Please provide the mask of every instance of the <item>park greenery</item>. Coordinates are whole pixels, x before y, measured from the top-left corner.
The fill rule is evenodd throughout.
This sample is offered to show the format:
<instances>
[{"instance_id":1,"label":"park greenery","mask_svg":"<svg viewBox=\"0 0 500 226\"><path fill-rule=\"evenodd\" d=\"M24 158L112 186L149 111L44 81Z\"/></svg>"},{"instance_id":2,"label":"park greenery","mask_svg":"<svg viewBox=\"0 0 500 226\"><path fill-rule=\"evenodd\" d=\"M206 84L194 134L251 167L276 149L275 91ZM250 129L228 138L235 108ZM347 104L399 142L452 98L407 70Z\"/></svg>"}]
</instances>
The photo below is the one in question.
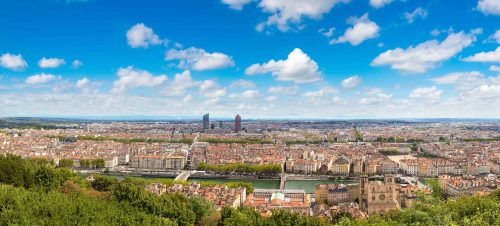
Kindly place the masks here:
<instances>
[{"instance_id":1,"label":"park greenery","mask_svg":"<svg viewBox=\"0 0 500 226\"><path fill-rule=\"evenodd\" d=\"M59 141L66 143L70 141L82 140L95 141L111 141L123 143L127 144L130 143L178 143L191 144L193 143L193 139L186 138L182 139L167 139L145 138L122 138L103 136L81 136L75 137L57 136L49 135L48 138L58 138ZM219 144L272 144L273 140L255 138L235 139L230 139L208 138L203 138L198 141Z\"/></svg>"},{"instance_id":2,"label":"park greenery","mask_svg":"<svg viewBox=\"0 0 500 226\"><path fill-rule=\"evenodd\" d=\"M476 141L485 142L500 141L500 137L494 137L492 138L464 138L463 141L467 142L471 142Z\"/></svg>"},{"instance_id":3,"label":"park greenery","mask_svg":"<svg viewBox=\"0 0 500 226\"><path fill-rule=\"evenodd\" d=\"M273 141L266 139L253 138L237 139L228 139L210 138L202 138L204 139L200 139L199 141L217 144L270 144L274 143Z\"/></svg>"},{"instance_id":4,"label":"park greenery","mask_svg":"<svg viewBox=\"0 0 500 226\"><path fill-rule=\"evenodd\" d=\"M224 208L220 211L216 211L213 204L200 197L187 197L178 193L167 193L160 195L147 192L144 188L151 182L173 184L173 180L167 179L148 180L133 178L118 179L102 175L93 175L93 180L87 180L64 167L55 167L52 162L42 159L25 159L12 155L0 155L0 225L207 225L222 226L245 225L279 226L298 225L333 225L328 220L312 217L305 217L282 210L274 210L271 217L263 217L251 208ZM431 195L419 194L418 201L414 208L396 210L384 216L373 216L366 219L353 219L347 214L337 215L332 218L334 225L500 225L500 189L486 196L463 196L449 199L440 188L436 179L425 181L434 191Z\"/></svg>"},{"instance_id":5,"label":"park greenery","mask_svg":"<svg viewBox=\"0 0 500 226\"><path fill-rule=\"evenodd\" d=\"M378 136L375 141L378 142L398 143L414 143L423 142L423 140L421 139L415 138L411 138L405 139L407 138L393 137L386 138L384 137Z\"/></svg>"},{"instance_id":6,"label":"park greenery","mask_svg":"<svg viewBox=\"0 0 500 226\"><path fill-rule=\"evenodd\" d=\"M377 151L379 152L379 153L385 156L398 155L402 155L402 153L401 153L396 149L381 149Z\"/></svg>"},{"instance_id":7,"label":"park greenery","mask_svg":"<svg viewBox=\"0 0 500 226\"><path fill-rule=\"evenodd\" d=\"M179 143L192 144L193 140L185 138L187 139L172 140L164 139L142 138L121 138L102 136L82 136L74 137L58 136L48 135L47 138L58 138L59 141L65 143L69 141L67 140L74 140L72 139L80 140L101 141L111 141L118 142L126 144L133 143Z\"/></svg>"},{"instance_id":8,"label":"park greenery","mask_svg":"<svg viewBox=\"0 0 500 226\"><path fill-rule=\"evenodd\" d=\"M59 127L54 124L35 121L23 121L25 122L20 121L12 122L13 121L0 120L0 128L17 129L33 129L37 130L46 129L58 129Z\"/></svg>"},{"instance_id":9,"label":"park greenery","mask_svg":"<svg viewBox=\"0 0 500 226\"><path fill-rule=\"evenodd\" d=\"M74 160L72 159L60 159L58 165L59 167L64 168L71 168L69 169L73 168L74 164Z\"/></svg>"},{"instance_id":10,"label":"park greenery","mask_svg":"<svg viewBox=\"0 0 500 226\"><path fill-rule=\"evenodd\" d=\"M356 141L363 141L363 139L362 135L359 130L355 127L353 127L353 131Z\"/></svg>"},{"instance_id":11,"label":"park greenery","mask_svg":"<svg viewBox=\"0 0 500 226\"><path fill-rule=\"evenodd\" d=\"M197 169L204 171L209 171L221 174L227 174L231 173L246 174L269 175L276 175L280 173L282 169L280 164L267 164L259 165L241 164L237 163L218 165L204 163L200 163Z\"/></svg>"},{"instance_id":12,"label":"park greenery","mask_svg":"<svg viewBox=\"0 0 500 226\"><path fill-rule=\"evenodd\" d=\"M102 158L98 158L96 159L84 159L80 160L80 165L81 169L100 169L105 167L105 162Z\"/></svg>"},{"instance_id":13,"label":"park greenery","mask_svg":"<svg viewBox=\"0 0 500 226\"><path fill-rule=\"evenodd\" d=\"M421 152L417 154L416 157L423 158L441 158L440 156L425 152Z\"/></svg>"},{"instance_id":14,"label":"park greenery","mask_svg":"<svg viewBox=\"0 0 500 226\"><path fill-rule=\"evenodd\" d=\"M292 145L310 144L321 144L326 142L330 143L334 143L337 141L335 140L285 140L284 143L289 146Z\"/></svg>"}]
</instances>

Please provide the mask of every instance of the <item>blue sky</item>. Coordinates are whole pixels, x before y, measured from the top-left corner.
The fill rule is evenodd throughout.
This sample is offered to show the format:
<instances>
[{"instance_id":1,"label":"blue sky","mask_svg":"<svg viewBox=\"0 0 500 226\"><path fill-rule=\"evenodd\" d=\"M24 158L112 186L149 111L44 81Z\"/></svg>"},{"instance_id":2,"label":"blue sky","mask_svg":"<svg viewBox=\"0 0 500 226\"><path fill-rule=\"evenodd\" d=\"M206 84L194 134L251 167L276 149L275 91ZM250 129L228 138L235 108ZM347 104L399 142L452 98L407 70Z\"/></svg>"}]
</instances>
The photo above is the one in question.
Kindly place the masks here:
<instances>
[{"instance_id":1,"label":"blue sky","mask_svg":"<svg viewBox=\"0 0 500 226\"><path fill-rule=\"evenodd\" d=\"M0 116L15 116L91 117L96 116L191 116L209 112L214 116L226 117L238 114L251 118L396 118L449 117L500 118L500 0L466 0L462 1L428 0L308 0L298 1L276 0L121 1L117 0L7 0L0 3Z\"/></svg>"}]
</instances>

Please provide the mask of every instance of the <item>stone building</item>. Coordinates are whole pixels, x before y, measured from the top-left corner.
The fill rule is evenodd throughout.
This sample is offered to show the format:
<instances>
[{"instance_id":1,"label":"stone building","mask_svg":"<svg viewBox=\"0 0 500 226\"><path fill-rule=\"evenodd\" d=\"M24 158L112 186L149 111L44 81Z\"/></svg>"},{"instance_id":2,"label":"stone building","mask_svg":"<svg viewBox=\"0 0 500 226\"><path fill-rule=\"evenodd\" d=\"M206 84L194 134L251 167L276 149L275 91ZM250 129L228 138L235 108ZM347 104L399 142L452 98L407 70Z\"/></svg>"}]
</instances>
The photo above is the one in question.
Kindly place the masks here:
<instances>
[{"instance_id":1,"label":"stone building","mask_svg":"<svg viewBox=\"0 0 500 226\"><path fill-rule=\"evenodd\" d=\"M142 169L182 169L186 166L187 158L184 156L134 156L131 160L131 166L135 168Z\"/></svg>"},{"instance_id":2,"label":"stone building","mask_svg":"<svg viewBox=\"0 0 500 226\"><path fill-rule=\"evenodd\" d=\"M331 170L332 173L336 175L349 175L350 169L350 165L349 161L344 158L340 158L336 160L335 160L332 165L330 170Z\"/></svg>"},{"instance_id":3,"label":"stone building","mask_svg":"<svg viewBox=\"0 0 500 226\"><path fill-rule=\"evenodd\" d=\"M346 185L342 184L320 184L316 186L315 193L315 199L316 203L325 203L329 205L335 205L349 200L349 195L348 188Z\"/></svg>"},{"instance_id":4,"label":"stone building","mask_svg":"<svg viewBox=\"0 0 500 226\"><path fill-rule=\"evenodd\" d=\"M249 194L244 205L248 207L253 208L262 214L263 213L269 214L273 209L281 209L300 214L304 216L311 216L311 207L310 196L306 194L304 190L286 190L264 189L255 189L253 193Z\"/></svg>"},{"instance_id":5,"label":"stone building","mask_svg":"<svg viewBox=\"0 0 500 226\"><path fill-rule=\"evenodd\" d=\"M361 176L359 183L359 194L360 208L364 211L368 213L368 215L377 214L384 214L390 211L390 210L399 209L400 205L397 200L396 185L393 175L388 174L384 176L384 181L368 181L368 176Z\"/></svg>"}]
</instances>

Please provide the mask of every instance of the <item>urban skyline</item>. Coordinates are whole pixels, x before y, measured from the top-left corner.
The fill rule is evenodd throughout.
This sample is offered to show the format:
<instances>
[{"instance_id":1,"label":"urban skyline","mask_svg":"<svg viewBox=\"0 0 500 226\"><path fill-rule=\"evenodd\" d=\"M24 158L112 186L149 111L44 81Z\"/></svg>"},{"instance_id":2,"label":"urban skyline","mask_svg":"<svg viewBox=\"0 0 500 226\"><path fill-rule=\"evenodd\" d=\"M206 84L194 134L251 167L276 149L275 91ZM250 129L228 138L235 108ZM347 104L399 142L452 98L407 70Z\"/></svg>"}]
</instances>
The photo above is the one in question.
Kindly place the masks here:
<instances>
[{"instance_id":1,"label":"urban skyline","mask_svg":"<svg viewBox=\"0 0 500 226\"><path fill-rule=\"evenodd\" d=\"M7 22L1 23L0 48L0 116L79 117L179 117L200 115L206 112L223 117L233 117L237 112L249 118L314 118L318 119L355 118L500 118L499 45L500 41L498 0L458 1L450 8L446 2L433 0L419 1L305 1L295 4L284 1L263 0L255 1L192 1L172 2L144 1L140 4L118 1L84 0L42 0L29 3L9 0L2 3L0 14Z\"/></svg>"}]
</instances>

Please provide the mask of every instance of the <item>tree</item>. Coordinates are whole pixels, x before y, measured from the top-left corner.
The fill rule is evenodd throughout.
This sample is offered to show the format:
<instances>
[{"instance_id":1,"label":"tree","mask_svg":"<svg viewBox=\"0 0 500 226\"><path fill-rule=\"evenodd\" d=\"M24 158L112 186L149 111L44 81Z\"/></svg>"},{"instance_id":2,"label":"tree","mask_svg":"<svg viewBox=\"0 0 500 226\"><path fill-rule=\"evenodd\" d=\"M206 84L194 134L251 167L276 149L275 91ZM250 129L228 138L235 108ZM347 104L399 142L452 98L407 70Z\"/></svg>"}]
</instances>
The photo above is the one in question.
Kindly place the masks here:
<instances>
[{"instance_id":1,"label":"tree","mask_svg":"<svg viewBox=\"0 0 500 226\"><path fill-rule=\"evenodd\" d=\"M24 160L20 157L9 154L5 155L0 155L0 183L6 184L10 184L16 186L21 186L27 188L32 187L34 183L34 174L37 166L33 162L29 163L30 162Z\"/></svg>"},{"instance_id":2,"label":"tree","mask_svg":"<svg viewBox=\"0 0 500 226\"><path fill-rule=\"evenodd\" d=\"M117 182L118 181L116 178L100 175L97 174L93 175L94 179L91 183L92 188L93 188L98 191L110 191L112 186L114 186Z\"/></svg>"},{"instance_id":3,"label":"tree","mask_svg":"<svg viewBox=\"0 0 500 226\"><path fill-rule=\"evenodd\" d=\"M210 215L203 217L198 223L198 225L209 226L217 226L219 223L221 217L220 212L215 212Z\"/></svg>"},{"instance_id":4,"label":"tree","mask_svg":"<svg viewBox=\"0 0 500 226\"><path fill-rule=\"evenodd\" d=\"M133 201L139 199L141 195L144 191L145 181L135 180L131 178L125 178L124 180L112 187L111 192L117 201L120 201L135 202Z\"/></svg>"},{"instance_id":5,"label":"tree","mask_svg":"<svg viewBox=\"0 0 500 226\"><path fill-rule=\"evenodd\" d=\"M60 159L59 162L58 166L62 168L72 168L74 164L74 163L73 159Z\"/></svg>"},{"instance_id":6,"label":"tree","mask_svg":"<svg viewBox=\"0 0 500 226\"><path fill-rule=\"evenodd\" d=\"M48 191L57 189L61 186L62 182L64 182L58 173L52 167L46 166L41 166L37 171L35 174L35 178L36 184L39 188L48 192Z\"/></svg>"},{"instance_id":7,"label":"tree","mask_svg":"<svg viewBox=\"0 0 500 226\"><path fill-rule=\"evenodd\" d=\"M256 225L248 216L240 211L237 210L229 207L222 208L221 217L219 222L219 226L231 226L250 225Z\"/></svg>"},{"instance_id":8,"label":"tree","mask_svg":"<svg viewBox=\"0 0 500 226\"><path fill-rule=\"evenodd\" d=\"M200 222L202 218L206 217L214 212L215 212L214 204L210 202L206 199L196 196L194 197L190 197L188 200L190 204L191 209L195 212L196 216L196 222L198 223Z\"/></svg>"},{"instance_id":9,"label":"tree","mask_svg":"<svg viewBox=\"0 0 500 226\"><path fill-rule=\"evenodd\" d=\"M93 168L98 168L96 169L104 168L105 166L105 160L101 158L97 158L99 159L93 159L91 162L91 166L92 164Z\"/></svg>"},{"instance_id":10,"label":"tree","mask_svg":"<svg viewBox=\"0 0 500 226\"><path fill-rule=\"evenodd\" d=\"M87 159L84 159L80 160L80 165L81 169L89 169L91 165L91 161Z\"/></svg>"}]
</instances>

